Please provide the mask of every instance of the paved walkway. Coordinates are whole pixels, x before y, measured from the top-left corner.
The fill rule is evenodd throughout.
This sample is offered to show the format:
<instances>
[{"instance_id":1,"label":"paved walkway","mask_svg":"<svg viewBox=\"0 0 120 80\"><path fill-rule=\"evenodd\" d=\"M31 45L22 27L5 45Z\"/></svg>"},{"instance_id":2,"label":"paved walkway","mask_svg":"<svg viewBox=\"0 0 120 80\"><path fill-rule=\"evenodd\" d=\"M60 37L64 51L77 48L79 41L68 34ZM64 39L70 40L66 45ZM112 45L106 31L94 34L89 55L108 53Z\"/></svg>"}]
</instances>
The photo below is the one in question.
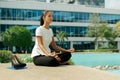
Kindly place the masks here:
<instances>
[{"instance_id":1,"label":"paved walkway","mask_svg":"<svg viewBox=\"0 0 120 80\"><path fill-rule=\"evenodd\" d=\"M9 63L5 64L0 64L0 80L120 80L120 75L115 74L103 71L102 71L95 69L87 67L82 66L70 65L65 66L53 67L36 66L35 66L31 63L27 64L27 68L26 69L16 70L8 69L8 66L9 68L11 64Z\"/></svg>"}]
</instances>

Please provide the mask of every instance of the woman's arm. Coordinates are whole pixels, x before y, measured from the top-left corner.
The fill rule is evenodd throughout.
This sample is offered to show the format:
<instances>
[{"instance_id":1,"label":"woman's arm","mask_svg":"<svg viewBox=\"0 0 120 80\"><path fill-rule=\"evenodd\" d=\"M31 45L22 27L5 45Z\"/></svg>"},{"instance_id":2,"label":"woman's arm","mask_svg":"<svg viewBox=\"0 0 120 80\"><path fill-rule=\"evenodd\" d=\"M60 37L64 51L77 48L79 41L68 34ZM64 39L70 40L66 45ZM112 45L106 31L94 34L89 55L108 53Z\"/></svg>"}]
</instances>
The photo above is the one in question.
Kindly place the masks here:
<instances>
[{"instance_id":1,"label":"woman's arm","mask_svg":"<svg viewBox=\"0 0 120 80\"><path fill-rule=\"evenodd\" d=\"M56 45L55 40L54 42L54 38L52 38L51 46L56 50L64 52L74 52L74 48L67 50Z\"/></svg>"},{"instance_id":2,"label":"woman's arm","mask_svg":"<svg viewBox=\"0 0 120 80\"><path fill-rule=\"evenodd\" d=\"M44 55L49 55L49 54L46 49L45 49L43 45L42 36L38 36L36 37L37 39L37 43L38 41L39 46L43 52L44 53L46 54Z\"/></svg>"},{"instance_id":3,"label":"woman's arm","mask_svg":"<svg viewBox=\"0 0 120 80\"><path fill-rule=\"evenodd\" d=\"M43 52L43 54L44 52L46 56L50 56L55 58L59 61L61 61L61 60L56 53L52 52L54 53L48 53L46 49L44 48L42 38L41 36L37 36L37 40L40 47Z\"/></svg>"}]
</instances>

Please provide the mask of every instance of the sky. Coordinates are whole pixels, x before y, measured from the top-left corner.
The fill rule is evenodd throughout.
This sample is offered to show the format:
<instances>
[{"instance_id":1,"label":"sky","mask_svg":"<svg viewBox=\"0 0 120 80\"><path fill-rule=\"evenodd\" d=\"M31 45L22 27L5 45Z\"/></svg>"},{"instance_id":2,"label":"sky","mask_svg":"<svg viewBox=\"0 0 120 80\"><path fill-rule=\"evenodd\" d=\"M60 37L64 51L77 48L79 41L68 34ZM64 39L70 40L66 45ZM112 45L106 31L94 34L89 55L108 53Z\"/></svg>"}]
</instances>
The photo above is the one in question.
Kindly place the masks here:
<instances>
[{"instance_id":1,"label":"sky","mask_svg":"<svg viewBox=\"0 0 120 80\"><path fill-rule=\"evenodd\" d=\"M115 9L119 9L120 11L120 0L105 0L105 8Z\"/></svg>"}]
</instances>

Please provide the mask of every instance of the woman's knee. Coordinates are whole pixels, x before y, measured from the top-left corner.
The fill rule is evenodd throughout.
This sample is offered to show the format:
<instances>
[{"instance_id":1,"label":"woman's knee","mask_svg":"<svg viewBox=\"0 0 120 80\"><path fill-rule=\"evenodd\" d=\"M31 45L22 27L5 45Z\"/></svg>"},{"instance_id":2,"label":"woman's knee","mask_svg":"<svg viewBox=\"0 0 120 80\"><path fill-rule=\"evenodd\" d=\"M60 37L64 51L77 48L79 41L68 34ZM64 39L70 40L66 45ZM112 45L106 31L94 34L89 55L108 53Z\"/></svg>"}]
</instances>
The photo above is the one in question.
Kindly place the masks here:
<instances>
[{"instance_id":1,"label":"woman's knee","mask_svg":"<svg viewBox=\"0 0 120 80\"><path fill-rule=\"evenodd\" d=\"M65 53L68 58L72 58L70 57L72 56L70 52L67 52Z\"/></svg>"},{"instance_id":2,"label":"woman's knee","mask_svg":"<svg viewBox=\"0 0 120 80\"><path fill-rule=\"evenodd\" d=\"M49 62L48 61L48 66L59 66L59 62L54 58L52 56Z\"/></svg>"},{"instance_id":3,"label":"woman's knee","mask_svg":"<svg viewBox=\"0 0 120 80\"><path fill-rule=\"evenodd\" d=\"M66 52L59 55L60 59L61 57L61 62L63 62L68 61L71 57L71 53L70 52Z\"/></svg>"},{"instance_id":4,"label":"woman's knee","mask_svg":"<svg viewBox=\"0 0 120 80\"><path fill-rule=\"evenodd\" d=\"M35 59L33 59L33 63L37 66L41 64L38 63L40 62Z\"/></svg>"}]
</instances>

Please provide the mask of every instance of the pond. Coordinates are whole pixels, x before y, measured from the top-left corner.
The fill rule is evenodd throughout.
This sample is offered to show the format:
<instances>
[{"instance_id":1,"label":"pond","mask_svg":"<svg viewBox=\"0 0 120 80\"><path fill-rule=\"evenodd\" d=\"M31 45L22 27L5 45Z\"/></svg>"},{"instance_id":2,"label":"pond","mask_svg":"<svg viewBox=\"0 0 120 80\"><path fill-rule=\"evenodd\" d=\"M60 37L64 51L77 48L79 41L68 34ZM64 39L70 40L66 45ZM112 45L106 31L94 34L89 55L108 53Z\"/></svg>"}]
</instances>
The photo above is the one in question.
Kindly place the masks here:
<instances>
[{"instance_id":1,"label":"pond","mask_svg":"<svg viewBox=\"0 0 120 80\"><path fill-rule=\"evenodd\" d=\"M75 65L80 65L92 67L101 66L107 66L105 65L110 66L120 66L120 54L118 53L94 53L96 54L92 53L87 54L89 53L82 53L84 54L79 53L75 54L77 53L74 54L73 52L72 57L73 58L71 58ZM120 74L120 70L113 69L115 70L107 70L107 71L115 73Z\"/></svg>"}]
</instances>

